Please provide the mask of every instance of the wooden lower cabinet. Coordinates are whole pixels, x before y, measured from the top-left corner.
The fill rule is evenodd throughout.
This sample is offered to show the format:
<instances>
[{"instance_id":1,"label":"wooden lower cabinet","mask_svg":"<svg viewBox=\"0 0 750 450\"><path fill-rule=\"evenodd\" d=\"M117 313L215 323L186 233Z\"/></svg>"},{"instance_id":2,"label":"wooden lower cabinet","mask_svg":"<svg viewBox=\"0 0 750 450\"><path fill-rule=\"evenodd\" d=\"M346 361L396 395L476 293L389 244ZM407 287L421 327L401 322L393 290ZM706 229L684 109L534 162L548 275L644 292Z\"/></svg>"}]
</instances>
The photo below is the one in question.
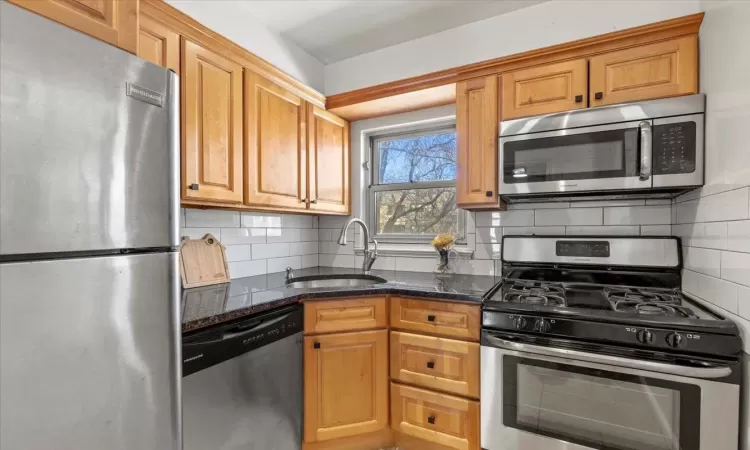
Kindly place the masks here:
<instances>
[{"instance_id":1,"label":"wooden lower cabinet","mask_svg":"<svg viewBox=\"0 0 750 450\"><path fill-rule=\"evenodd\" d=\"M349 333L341 333L317 336L306 336L304 344L304 441L310 443L371 433L388 428L388 352L387 329Z\"/></svg>"},{"instance_id":2,"label":"wooden lower cabinet","mask_svg":"<svg viewBox=\"0 0 750 450\"><path fill-rule=\"evenodd\" d=\"M479 418L480 411L479 402L436 392L411 387L391 382L391 427L394 431L442 446L450 449L465 450L479 450L480 427Z\"/></svg>"}]
</instances>

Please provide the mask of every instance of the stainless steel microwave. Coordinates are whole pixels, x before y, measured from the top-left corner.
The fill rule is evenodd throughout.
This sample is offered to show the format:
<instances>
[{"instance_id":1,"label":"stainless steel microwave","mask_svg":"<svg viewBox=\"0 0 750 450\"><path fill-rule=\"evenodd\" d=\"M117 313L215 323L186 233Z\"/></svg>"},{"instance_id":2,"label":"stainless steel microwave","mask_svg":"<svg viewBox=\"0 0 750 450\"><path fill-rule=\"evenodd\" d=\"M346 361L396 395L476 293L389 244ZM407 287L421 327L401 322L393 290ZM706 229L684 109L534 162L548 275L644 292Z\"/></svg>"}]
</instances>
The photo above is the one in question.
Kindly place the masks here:
<instances>
[{"instance_id":1,"label":"stainless steel microwave","mask_svg":"<svg viewBox=\"0 0 750 450\"><path fill-rule=\"evenodd\" d=\"M705 103L704 94L592 108L500 122L499 155L499 195L508 202L572 199L583 197L587 199L663 197L668 198L703 184L703 146Z\"/></svg>"}]
</instances>

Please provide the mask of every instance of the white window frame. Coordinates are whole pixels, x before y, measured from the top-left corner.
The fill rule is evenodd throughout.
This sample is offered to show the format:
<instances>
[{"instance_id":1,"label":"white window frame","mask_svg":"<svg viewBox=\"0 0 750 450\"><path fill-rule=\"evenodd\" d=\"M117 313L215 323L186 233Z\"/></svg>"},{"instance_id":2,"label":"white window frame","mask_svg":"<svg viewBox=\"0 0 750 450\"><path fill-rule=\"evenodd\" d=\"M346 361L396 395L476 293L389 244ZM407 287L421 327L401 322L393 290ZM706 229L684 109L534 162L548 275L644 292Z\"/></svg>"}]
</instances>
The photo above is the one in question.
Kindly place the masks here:
<instances>
[{"instance_id":1,"label":"white window frame","mask_svg":"<svg viewBox=\"0 0 750 450\"><path fill-rule=\"evenodd\" d=\"M369 169L368 185L366 198L367 224L373 236L379 243L392 244L428 244L434 236L429 234L387 233L378 233L377 221L376 196L378 192L397 191L415 189L423 189L445 187L456 187L456 180L403 183L377 184L380 168L380 156L377 150L377 142L397 138L417 137L445 132L456 132L456 126L455 122L437 126L433 124L418 128L410 127L408 131L376 133L369 135L369 150L366 164ZM461 245L466 244L467 226L467 211L458 208L458 229L456 235L456 244Z\"/></svg>"}]
</instances>

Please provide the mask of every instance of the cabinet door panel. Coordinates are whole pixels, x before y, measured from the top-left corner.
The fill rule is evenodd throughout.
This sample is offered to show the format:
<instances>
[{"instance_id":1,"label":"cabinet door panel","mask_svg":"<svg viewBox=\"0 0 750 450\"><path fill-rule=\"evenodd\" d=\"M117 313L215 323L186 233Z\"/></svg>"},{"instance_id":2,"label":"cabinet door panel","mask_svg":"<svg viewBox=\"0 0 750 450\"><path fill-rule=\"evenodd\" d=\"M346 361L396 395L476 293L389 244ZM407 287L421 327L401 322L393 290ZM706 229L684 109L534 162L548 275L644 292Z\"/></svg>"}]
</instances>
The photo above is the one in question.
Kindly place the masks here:
<instances>
[{"instance_id":1,"label":"cabinet door panel","mask_svg":"<svg viewBox=\"0 0 750 450\"><path fill-rule=\"evenodd\" d=\"M320 301L306 301L304 307L304 330L305 334L325 333L361 330L386 327L388 323L386 297L366 297L360 298L325 299Z\"/></svg>"},{"instance_id":2,"label":"cabinet door panel","mask_svg":"<svg viewBox=\"0 0 750 450\"><path fill-rule=\"evenodd\" d=\"M305 442L314 442L368 433L386 428L388 424L388 388L387 357L388 347L386 330L360 332L305 337L305 407Z\"/></svg>"},{"instance_id":3,"label":"cabinet door panel","mask_svg":"<svg viewBox=\"0 0 750 450\"><path fill-rule=\"evenodd\" d=\"M138 49L138 15L139 1L103 0L10 0L11 2L36 13L135 54Z\"/></svg>"},{"instance_id":4,"label":"cabinet door panel","mask_svg":"<svg viewBox=\"0 0 750 450\"><path fill-rule=\"evenodd\" d=\"M457 83L457 131L458 145L457 152L458 168L456 180L457 184L457 202L459 206L468 209L498 208L500 206L497 190L498 183L497 172L498 116L497 75Z\"/></svg>"},{"instance_id":5,"label":"cabinet door panel","mask_svg":"<svg viewBox=\"0 0 750 450\"><path fill-rule=\"evenodd\" d=\"M590 100L592 106L598 106L633 101L698 93L697 36L692 35L673 40L656 43L605 54L590 59L591 81Z\"/></svg>"},{"instance_id":6,"label":"cabinet door panel","mask_svg":"<svg viewBox=\"0 0 750 450\"><path fill-rule=\"evenodd\" d=\"M183 198L237 203L242 201L242 67L188 40L183 38L182 97L183 125ZM195 184L199 185L196 190L190 187Z\"/></svg>"},{"instance_id":7,"label":"cabinet door panel","mask_svg":"<svg viewBox=\"0 0 750 450\"><path fill-rule=\"evenodd\" d=\"M310 209L315 211L342 214L349 214L350 210L349 125L346 121L316 106L309 105L308 133L309 139L309 180Z\"/></svg>"},{"instance_id":8,"label":"cabinet door panel","mask_svg":"<svg viewBox=\"0 0 750 450\"><path fill-rule=\"evenodd\" d=\"M583 108L587 107L587 61L582 59L530 68L508 73L502 75L502 101L501 120L505 120L527 116L538 115Z\"/></svg>"},{"instance_id":9,"label":"cabinet door panel","mask_svg":"<svg viewBox=\"0 0 750 450\"><path fill-rule=\"evenodd\" d=\"M140 15L139 32L138 56L163 67L173 70L179 75L180 73L180 39L178 33L170 29L160 22L146 15Z\"/></svg>"},{"instance_id":10,"label":"cabinet door panel","mask_svg":"<svg viewBox=\"0 0 750 450\"><path fill-rule=\"evenodd\" d=\"M245 76L247 152L246 165L247 181L245 185L245 203L250 205L306 209L307 186L307 155L305 131L306 127L306 103L296 96L251 71L246 71Z\"/></svg>"}]
</instances>

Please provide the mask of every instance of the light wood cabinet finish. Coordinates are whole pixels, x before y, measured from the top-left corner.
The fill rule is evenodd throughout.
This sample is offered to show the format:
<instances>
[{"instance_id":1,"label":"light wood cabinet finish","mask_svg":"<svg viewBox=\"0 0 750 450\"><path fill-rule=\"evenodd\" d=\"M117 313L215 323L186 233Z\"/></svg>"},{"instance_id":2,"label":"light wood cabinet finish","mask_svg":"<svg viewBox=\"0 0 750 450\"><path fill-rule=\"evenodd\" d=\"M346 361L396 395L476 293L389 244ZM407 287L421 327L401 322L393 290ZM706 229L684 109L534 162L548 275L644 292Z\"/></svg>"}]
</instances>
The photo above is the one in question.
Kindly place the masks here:
<instances>
[{"instance_id":1,"label":"light wood cabinet finish","mask_svg":"<svg viewBox=\"0 0 750 450\"><path fill-rule=\"evenodd\" d=\"M479 450L479 403L475 401L406 386L391 382L391 428L398 432L453 449L462 450Z\"/></svg>"},{"instance_id":2,"label":"light wood cabinet finish","mask_svg":"<svg viewBox=\"0 0 750 450\"><path fill-rule=\"evenodd\" d=\"M391 379L418 386L474 398L479 398L479 344L475 343L415 334L392 331L390 338L390 373Z\"/></svg>"},{"instance_id":3,"label":"light wood cabinet finish","mask_svg":"<svg viewBox=\"0 0 750 450\"><path fill-rule=\"evenodd\" d=\"M244 196L245 203L250 205L305 209L307 192L306 103L299 97L246 69L245 74L245 143L246 147L245 164L246 178Z\"/></svg>"},{"instance_id":4,"label":"light wood cabinet finish","mask_svg":"<svg viewBox=\"0 0 750 450\"><path fill-rule=\"evenodd\" d=\"M184 38L182 42L182 116L183 120L182 185L183 198L208 200L220 202L242 203L243 197L242 104L242 66ZM197 189L190 189L191 185L196 185Z\"/></svg>"},{"instance_id":5,"label":"light wood cabinet finish","mask_svg":"<svg viewBox=\"0 0 750 450\"><path fill-rule=\"evenodd\" d=\"M153 63L172 70L179 75L180 73L180 38L179 34L157 20L145 14L141 14L140 18L139 29L138 56Z\"/></svg>"},{"instance_id":6,"label":"light wood cabinet finish","mask_svg":"<svg viewBox=\"0 0 750 450\"><path fill-rule=\"evenodd\" d=\"M388 346L386 330L380 330L304 337L304 442L317 442L374 432L388 427Z\"/></svg>"},{"instance_id":7,"label":"light wood cabinet finish","mask_svg":"<svg viewBox=\"0 0 750 450\"><path fill-rule=\"evenodd\" d=\"M388 323L386 297L367 297L359 298L314 301L304 302L304 334L313 334L372 329L387 327Z\"/></svg>"},{"instance_id":8,"label":"light wood cabinet finish","mask_svg":"<svg viewBox=\"0 0 750 450\"><path fill-rule=\"evenodd\" d=\"M530 68L507 73L502 75L502 93L501 120L507 120L521 117L538 115L583 108L587 107L587 62L585 58Z\"/></svg>"},{"instance_id":9,"label":"light wood cabinet finish","mask_svg":"<svg viewBox=\"0 0 750 450\"><path fill-rule=\"evenodd\" d=\"M309 210L317 212L349 214L350 210L350 194L349 123L342 119L314 105L309 105L308 126L309 172Z\"/></svg>"},{"instance_id":10,"label":"light wood cabinet finish","mask_svg":"<svg viewBox=\"0 0 750 450\"><path fill-rule=\"evenodd\" d=\"M391 303L390 320L391 327L398 330L412 331L475 341L479 341L481 312L479 306L460 303L453 303L407 298L394 296Z\"/></svg>"},{"instance_id":11,"label":"light wood cabinet finish","mask_svg":"<svg viewBox=\"0 0 750 450\"><path fill-rule=\"evenodd\" d=\"M134 54L138 52L138 22L139 0L110 0L11 0L9 1L31 11L123 49Z\"/></svg>"},{"instance_id":12,"label":"light wood cabinet finish","mask_svg":"<svg viewBox=\"0 0 750 450\"><path fill-rule=\"evenodd\" d=\"M497 87L498 77L493 75L487 77L461 82L457 84L457 155L458 168L457 175L457 205L467 209L499 208L498 183L498 92Z\"/></svg>"},{"instance_id":13,"label":"light wood cabinet finish","mask_svg":"<svg viewBox=\"0 0 750 450\"><path fill-rule=\"evenodd\" d=\"M590 100L592 107L632 101L698 93L698 46L696 34L680 38L603 54L590 58Z\"/></svg>"}]
</instances>

